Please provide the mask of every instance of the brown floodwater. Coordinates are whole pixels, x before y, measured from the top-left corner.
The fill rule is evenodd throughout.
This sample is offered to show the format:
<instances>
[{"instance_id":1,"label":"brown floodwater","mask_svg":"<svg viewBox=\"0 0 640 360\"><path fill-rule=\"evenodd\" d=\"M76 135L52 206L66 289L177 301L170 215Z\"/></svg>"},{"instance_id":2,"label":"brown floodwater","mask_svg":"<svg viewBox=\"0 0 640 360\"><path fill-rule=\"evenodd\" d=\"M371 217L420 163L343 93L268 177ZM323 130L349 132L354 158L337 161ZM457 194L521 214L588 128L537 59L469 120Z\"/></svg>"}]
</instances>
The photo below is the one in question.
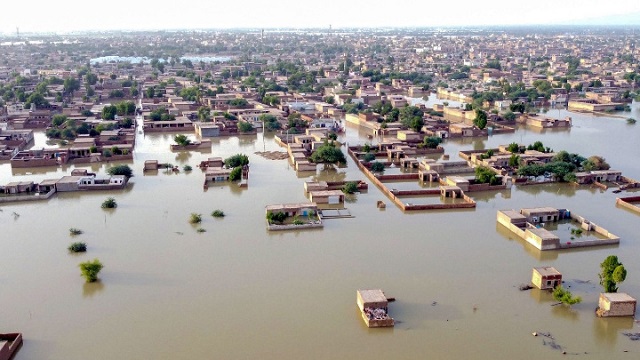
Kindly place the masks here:
<instances>
[{"instance_id":1,"label":"brown floodwater","mask_svg":"<svg viewBox=\"0 0 640 360\"><path fill-rule=\"evenodd\" d=\"M16 360L55 359L412 359L518 359L563 358L562 351L553 348L549 338L531 336L534 331L551 333L562 350L592 359L631 359L640 355L640 342L631 341L621 333L640 331L633 319L598 319L594 314L599 292L598 279L599 263L610 254L618 255L628 270L628 278L619 289L640 298L640 215L615 207L616 194L594 188L554 185L515 187L509 190L470 194L478 203L474 210L403 213L374 186L345 203L354 218L326 220L324 230L267 233L263 210L267 204L305 201L302 182L312 179L366 179L350 158L346 168L321 168L315 173L297 174L287 160L266 160L253 152L279 149L271 135L213 139L211 152L172 153L168 150L174 134L140 135L132 166L135 175L126 191L60 194L45 202L0 204L0 332L23 332L25 340ZM569 130L541 132L521 127L515 134L447 141L444 145L453 162L459 150L495 147L515 141L526 144L539 140L553 149L605 157L612 167L640 180L640 125L628 125L624 119L573 114L574 126ZM621 238L619 246L545 252L539 252L496 223L496 210L538 206L566 208L599 224ZM194 166L211 155L225 157L237 153L247 153L252 163L248 189L231 184L215 184L203 191L204 174ZM388 309L398 322L394 329L367 329L355 305L356 289L379 288L398 299ZM584 300L571 308L556 305L549 293L536 290L520 292L517 286L530 280L532 266L552 265L562 272L570 290ZM61 177L75 167L12 170L8 163L0 165L0 183ZM98 283L84 284L77 264L96 257L105 265ZM143 162L148 159L195 167L191 173L142 172ZM351 144L367 142L365 133L349 126L342 140ZM75 240L87 242L88 252L71 256L65 248ZM105 212L99 205L109 196L115 197L119 208ZM204 214L200 227L187 223L192 212ZM102 174L109 165L78 166ZM405 189L430 187L416 182L394 187ZM221 220L208 215L217 208L228 214ZM68 228L82 229L85 233L71 238ZM378 199L387 202L387 209L376 209ZM635 103L631 115L639 119L640 111ZM564 116L566 112L553 110L549 116ZM36 146L43 146L43 137L39 134ZM426 197L414 201L433 202Z\"/></svg>"}]
</instances>

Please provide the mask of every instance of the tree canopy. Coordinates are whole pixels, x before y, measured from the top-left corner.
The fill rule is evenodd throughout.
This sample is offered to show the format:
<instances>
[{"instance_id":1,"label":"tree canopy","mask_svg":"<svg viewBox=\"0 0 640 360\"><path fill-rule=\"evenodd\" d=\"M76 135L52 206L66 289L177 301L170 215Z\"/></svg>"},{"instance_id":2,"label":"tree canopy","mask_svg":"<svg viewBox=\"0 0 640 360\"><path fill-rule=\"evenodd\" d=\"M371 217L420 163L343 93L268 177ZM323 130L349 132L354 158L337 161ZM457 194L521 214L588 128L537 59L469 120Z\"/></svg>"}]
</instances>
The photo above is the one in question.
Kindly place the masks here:
<instances>
[{"instance_id":1,"label":"tree canopy","mask_svg":"<svg viewBox=\"0 0 640 360\"><path fill-rule=\"evenodd\" d=\"M623 264L619 261L617 256L611 255L606 258L600 265L601 271L599 275L600 281L600 285L602 285L605 292L609 293L613 293L618 291L617 285L625 280L627 275L627 272Z\"/></svg>"},{"instance_id":2,"label":"tree canopy","mask_svg":"<svg viewBox=\"0 0 640 360\"><path fill-rule=\"evenodd\" d=\"M326 142L321 146L311 155L310 160L315 163L328 163L332 164L339 163L346 163L346 159L344 154L341 149L335 146L335 143L331 142Z\"/></svg>"}]
</instances>

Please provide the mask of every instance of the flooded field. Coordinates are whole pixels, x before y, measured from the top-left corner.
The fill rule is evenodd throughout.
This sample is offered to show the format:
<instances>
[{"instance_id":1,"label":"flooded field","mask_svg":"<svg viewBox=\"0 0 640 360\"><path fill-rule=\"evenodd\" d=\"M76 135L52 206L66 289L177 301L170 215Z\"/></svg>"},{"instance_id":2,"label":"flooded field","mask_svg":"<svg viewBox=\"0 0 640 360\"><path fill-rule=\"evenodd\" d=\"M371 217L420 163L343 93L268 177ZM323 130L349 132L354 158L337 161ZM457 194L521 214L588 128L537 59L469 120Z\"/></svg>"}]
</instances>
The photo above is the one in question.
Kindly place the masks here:
<instances>
[{"instance_id":1,"label":"flooded field","mask_svg":"<svg viewBox=\"0 0 640 360\"><path fill-rule=\"evenodd\" d=\"M629 272L619 290L640 298L640 261L639 215L615 206L616 194L596 188L561 184L515 187L508 190L469 194L477 203L476 209L403 213L348 160L347 168L319 167L316 173L297 174L287 160L269 160L253 153L280 150L270 134L235 138L213 138L211 152L169 152L173 134L140 134L133 162L134 176L126 191L58 194L46 202L0 204L0 332L24 332L24 345L15 360L58 359L417 359L561 359L562 351L592 359L632 359L640 355L640 342L624 337L623 332L640 332L633 319L599 319L594 314L600 290L598 282L599 263L608 255L617 255ZM572 116L574 125L570 130L543 132L522 128L515 133L479 139L448 140L444 152L457 162L459 150L493 147L515 141L526 145L539 140L552 149L605 157L612 167L635 179L640 179L640 125L628 125L624 119L552 111L547 115ZM538 206L566 207L604 227L621 238L618 246L540 252L496 223L496 210ZM267 232L264 205L305 201L303 181L310 180L366 180L370 189L344 203L353 218L325 220L325 228L299 232ZM250 155L251 167L248 189L225 183L203 188L204 175L195 165L210 156L226 157L238 153ZM557 306L549 293L536 290L520 292L517 286L530 280L532 266L552 265L562 272L570 290L584 300L571 308ZM380 288L398 300L389 306L389 314L398 321L394 329L367 329L356 306L356 289ZM69 173L75 167L14 170L6 163L0 165L0 182L53 179ZM96 257L104 264L99 283L84 284L77 264ZM195 167L193 172L142 172L145 159ZM351 144L368 142L364 132L349 127L341 140ZM88 252L71 256L65 248L73 241L86 241ZM116 198L118 209L104 211L99 204L109 196ZM195 227L188 222L190 213L203 214L203 223ZM422 188L415 180L408 185L388 184L401 190ZM103 174L109 165L79 166ZM227 217L212 218L211 211L221 208ZM72 226L85 232L73 238L68 233ZM553 338L531 336L534 331L552 334ZM379 199L387 203L385 210L375 208ZM636 103L630 115L640 119ZM42 135L35 142L42 147Z\"/></svg>"}]
</instances>

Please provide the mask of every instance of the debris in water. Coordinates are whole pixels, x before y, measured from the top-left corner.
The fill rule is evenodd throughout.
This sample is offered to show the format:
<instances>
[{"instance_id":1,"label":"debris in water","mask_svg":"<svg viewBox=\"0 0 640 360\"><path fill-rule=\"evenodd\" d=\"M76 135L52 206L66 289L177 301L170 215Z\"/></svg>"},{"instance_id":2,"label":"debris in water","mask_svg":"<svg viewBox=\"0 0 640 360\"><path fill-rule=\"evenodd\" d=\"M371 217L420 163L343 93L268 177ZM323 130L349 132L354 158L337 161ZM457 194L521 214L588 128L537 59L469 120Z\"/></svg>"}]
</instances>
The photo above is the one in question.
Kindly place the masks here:
<instances>
[{"instance_id":1,"label":"debris in water","mask_svg":"<svg viewBox=\"0 0 640 360\"><path fill-rule=\"evenodd\" d=\"M635 341L636 341L640 340L640 333L623 333L623 335L627 336L630 340Z\"/></svg>"},{"instance_id":2,"label":"debris in water","mask_svg":"<svg viewBox=\"0 0 640 360\"><path fill-rule=\"evenodd\" d=\"M529 290L533 288L530 284L523 284L519 285L519 291L524 291Z\"/></svg>"},{"instance_id":3,"label":"debris in water","mask_svg":"<svg viewBox=\"0 0 640 360\"><path fill-rule=\"evenodd\" d=\"M437 301L433 301L431 305L432 306L436 306L437 305Z\"/></svg>"}]
</instances>

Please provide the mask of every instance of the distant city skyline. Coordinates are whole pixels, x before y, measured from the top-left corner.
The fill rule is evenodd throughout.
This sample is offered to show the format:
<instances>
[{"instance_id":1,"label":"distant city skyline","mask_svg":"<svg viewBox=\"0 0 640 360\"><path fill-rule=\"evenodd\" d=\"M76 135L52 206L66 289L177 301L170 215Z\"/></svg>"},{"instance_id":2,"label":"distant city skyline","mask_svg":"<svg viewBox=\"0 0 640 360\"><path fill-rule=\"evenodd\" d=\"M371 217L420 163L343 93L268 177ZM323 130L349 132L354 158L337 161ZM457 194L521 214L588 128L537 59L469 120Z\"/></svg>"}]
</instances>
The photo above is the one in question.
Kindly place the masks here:
<instances>
[{"instance_id":1,"label":"distant city skyline","mask_svg":"<svg viewBox=\"0 0 640 360\"><path fill-rule=\"evenodd\" d=\"M367 2L288 0L273 2L246 0L237 2L194 0L183 3L155 1L150 2L115 0L102 3L95 3L90 7L84 2L72 0L49 1L39 0L32 1L27 8L24 3L11 0L0 7L0 33L9 34L15 33L17 27L22 32L63 32L93 30L148 30L171 29L258 28L327 28L331 25L333 29L360 27L428 27L510 25L640 25L640 0L613 0L603 7L600 0L541 0L530 3L524 8L510 0L492 0L472 3L422 2L403 0L389 1L371 0Z\"/></svg>"}]
</instances>

